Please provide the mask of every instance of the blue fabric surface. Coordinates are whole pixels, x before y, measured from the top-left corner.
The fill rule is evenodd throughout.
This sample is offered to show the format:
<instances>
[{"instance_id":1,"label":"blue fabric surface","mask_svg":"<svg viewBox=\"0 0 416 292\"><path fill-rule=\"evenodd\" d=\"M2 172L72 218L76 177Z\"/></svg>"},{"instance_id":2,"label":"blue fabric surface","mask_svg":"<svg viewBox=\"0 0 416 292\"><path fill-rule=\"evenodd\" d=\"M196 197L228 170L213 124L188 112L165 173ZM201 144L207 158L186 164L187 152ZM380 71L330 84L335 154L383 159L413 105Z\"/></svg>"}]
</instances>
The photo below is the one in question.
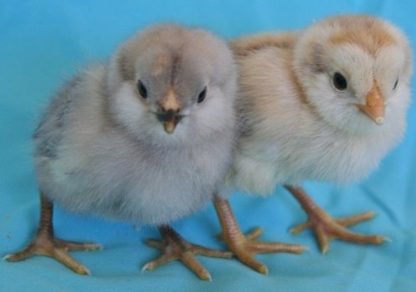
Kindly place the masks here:
<instances>
[{"instance_id":1,"label":"blue fabric surface","mask_svg":"<svg viewBox=\"0 0 416 292\"><path fill-rule=\"evenodd\" d=\"M304 185L320 205L334 215L346 215L371 209L379 213L375 220L356 226L353 230L369 233L381 233L390 237L393 241L380 247L353 245L338 241L332 242L330 252L324 256L320 254L310 231L294 237L287 232L290 226L305 219L305 215L293 198L281 188L277 188L275 196L262 199L236 194L231 201L243 231L258 225L265 229L264 239L303 244L309 247L310 251L300 256L278 254L257 256L269 267L269 276L263 276L252 271L235 260L200 259L213 276L214 281L210 283L200 281L177 261L151 272L140 272L140 267L158 253L143 244L145 238L158 236L157 231L149 227L139 228L120 222L114 222L68 213L58 208L55 217L56 234L66 239L95 241L104 245L105 250L93 253L77 252L72 255L89 267L93 275L89 277L77 276L56 262L44 257L36 257L21 263L0 262L0 291L7 291L127 291L131 289L142 291L156 290L179 291L277 291L404 291L415 291L416 283L416 107L413 102L408 118L409 125L404 142L384 159L380 168L362 183L341 188L327 184L309 183ZM136 30L161 21L174 21L208 28L220 35L229 38L260 31L298 29L326 16L344 13L368 13L390 20L402 28L416 48L415 1L380 0L304 1L300 0L282 1L271 0L257 1L218 0L204 1L179 0L175 1L152 0L144 1L87 1L0 1L0 255L22 248L34 237L39 212L37 188L31 158L31 135L41 110L59 85L85 63L106 58L120 42ZM188 240L214 247L223 247L214 236L220 229L212 205L194 215L173 225Z\"/></svg>"}]
</instances>

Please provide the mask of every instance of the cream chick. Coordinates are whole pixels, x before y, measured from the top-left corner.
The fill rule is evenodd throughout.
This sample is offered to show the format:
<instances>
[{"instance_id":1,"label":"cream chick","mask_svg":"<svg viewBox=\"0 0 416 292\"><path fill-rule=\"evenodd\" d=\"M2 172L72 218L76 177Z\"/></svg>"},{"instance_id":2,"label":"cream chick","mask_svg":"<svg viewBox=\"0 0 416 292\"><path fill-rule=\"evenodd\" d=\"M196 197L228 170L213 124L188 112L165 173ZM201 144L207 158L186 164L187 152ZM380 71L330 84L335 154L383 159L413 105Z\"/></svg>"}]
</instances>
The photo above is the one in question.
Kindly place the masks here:
<instances>
[{"instance_id":1,"label":"cream chick","mask_svg":"<svg viewBox=\"0 0 416 292\"><path fill-rule=\"evenodd\" d=\"M34 135L35 151L34 155L42 203L41 219L37 239L26 250L6 257L11 261L21 260L33 254L46 254L65 264L77 273L86 274L88 270L69 256L67 250L97 248L94 244L73 244L54 238L52 224L52 202L74 212L90 214L123 221L158 226L163 239L162 243L151 240L148 244L163 250L163 256L145 265L144 269L150 270L173 259L179 259L201 278L207 280L211 278L208 272L194 259L193 254L212 256L230 257L230 253L209 250L186 242L168 225L172 221L191 214L213 199L214 193L226 174L231 163L235 131L235 116L236 70L232 53L226 43L206 31L174 25L160 25L144 30L122 44L108 64L92 66L80 73L59 92L51 102Z\"/></svg>"},{"instance_id":2,"label":"cream chick","mask_svg":"<svg viewBox=\"0 0 416 292\"><path fill-rule=\"evenodd\" d=\"M383 157L399 143L405 131L406 117L410 96L410 82L412 67L411 52L407 39L399 29L385 21L370 16L340 16L321 21L298 33L270 34L241 38L232 43L237 58L239 73L239 91L237 101L239 116L240 133L236 156L227 182L228 186L258 195L273 194L277 184L283 184L299 201L310 217L308 222L293 229L295 233L309 227L313 228L323 252L328 250L330 237L361 243L379 244L384 241L384 237L376 235L367 236L351 232L344 227L372 218L374 213L369 212L341 220L333 219L315 204L297 184L307 180L325 181L340 184L350 183L364 178L378 166Z\"/></svg>"},{"instance_id":3,"label":"cream chick","mask_svg":"<svg viewBox=\"0 0 416 292\"><path fill-rule=\"evenodd\" d=\"M315 180L345 183L360 180L374 170L380 161L402 138L405 128L405 119L410 97L409 86L411 71L411 53L408 43L400 31L391 25L371 17L352 16L334 18L318 23L297 36L290 47L266 46L239 59L240 79L240 91L238 102L241 120L243 124L239 145L238 157L234 164L233 184L247 191L259 194L268 194L273 192L277 183L296 183L306 180Z\"/></svg>"}]
</instances>

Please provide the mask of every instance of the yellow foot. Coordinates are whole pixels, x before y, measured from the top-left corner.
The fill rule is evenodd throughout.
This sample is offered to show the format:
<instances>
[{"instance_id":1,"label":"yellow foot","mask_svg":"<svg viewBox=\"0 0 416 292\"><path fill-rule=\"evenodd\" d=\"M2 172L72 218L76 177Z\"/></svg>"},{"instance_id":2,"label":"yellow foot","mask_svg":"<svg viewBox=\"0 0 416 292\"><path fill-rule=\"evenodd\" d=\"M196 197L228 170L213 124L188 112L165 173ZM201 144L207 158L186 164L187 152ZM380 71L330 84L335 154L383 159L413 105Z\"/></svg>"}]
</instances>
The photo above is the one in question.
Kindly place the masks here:
<instances>
[{"instance_id":1,"label":"yellow foot","mask_svg":"<svg viewBox=\"0 0 416 292\"><path fill-rule=\"evenodd\" d=\"M256 228L245 235L239 232L233 234L231 237L229 236L224 239L227 244L229 248L239 260L241 262L251 268L263 274L268 274L268 270L266 266L255 259L255 254L268 253L276 253L281 252L297 254L301 254L306 249L304 246L293 244L289 244L277 242L262 242L257 240L260 236L262 234L262 230L260 228Z\"/></svg>"},{"instance_id":2,"label":"yellow foot","mask_svg":"<svg viewBox=\"0 0 416 292\"><path fill-rule=\"evenodd\" d=\"M68 251L90 251L103 248L100 245L92 243L82 243L70 241L67 241L56 238L49 234L44 232L40 232L31 244L21 251L7 255L3 258L10 262L16 262L21 261L33 256L38 255L47 256L53 258L68 267L76 273L83 275L89 275L90 273L86 267L75 260L68 254Z\"/></svg>"},{"instance_id":3,"label":"yellow foot","mask_svg":"<svg viewBox=\"0 0 416 292\"><path fill-rule=\"evenodd\" d=\"M367 212L352 216L343 218L335 219L317 205L300 186L285 185L285 187L298 201L307 214L309 218L307 222L296 226L291 229L292 233L296 234L308 228L312 229L316 237L322 253L328 252L329 248L329 243L331 239L337 239L362 244L381 244L389 239L379 235L365 235L352 232L345 227L353 225L372 219L374 216L374 212Z\"/></svg>"},{"instance_id":4,"label":"yellow foot","mask_svg":"<svg viewBox=\"0 0 416 292\"><path fill-rule=\"evenodd\" d=\"M164 264L174 260L179 260L192 271L201 279L211 281L212 279L210 274L199 262L195 257L197 255L220 258L231 258L232 254L231 252L215 250L198 245L189 243L172 229L164 226L159 228L163 239L162 241L150 239L145 242L151 247L156 248L162 251L162 255L154 260L150 261L143 266L142 270L150 271Z\"/></svg>"},{"instance_id":5,"label":"yellow foot","mask_svg":"<svg viewBox=\"0 0 416 292\"><path fill-rule=\"evenodd\" d=\"M346 227L358 224L364 221L371 220L376 215L372 212L367 212L352 216L337 219L333 218L327 213L318 207L314 212L310 211L308 212L309 216L309 220L305 223L295 226L290 230L293 234L297 234L306 229L312 229L316 237L322 253L327 253L329 250L329 242L333 239L337 239L362 244L381 244L389 239L379 235L366 235L350 231Z\"/></svg>"}]
</instances>

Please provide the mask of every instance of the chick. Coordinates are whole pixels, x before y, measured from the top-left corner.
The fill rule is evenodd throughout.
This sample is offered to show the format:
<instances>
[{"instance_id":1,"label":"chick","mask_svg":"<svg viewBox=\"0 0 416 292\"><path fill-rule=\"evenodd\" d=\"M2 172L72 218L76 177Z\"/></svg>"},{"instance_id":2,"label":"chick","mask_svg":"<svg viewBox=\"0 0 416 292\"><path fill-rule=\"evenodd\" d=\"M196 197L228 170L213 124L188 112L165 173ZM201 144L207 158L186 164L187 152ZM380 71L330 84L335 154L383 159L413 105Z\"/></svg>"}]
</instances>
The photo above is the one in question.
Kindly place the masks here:
<instances>
[{"instance_id":1,"label":"chick","mask_svg":"<svg viewBox=\"0 0 416 292\"><path fill-rule=\"evenodd\" d=\"M35 240L25 250L7 256L8 261L19 261L33 255L46 255L54 258L79 274L89 274L88 269L69 256L66 251L97 249L99 245L70 242L55 238L53 233L52 214L54 202L73 212L98 215L107 218L158 226L164 242L149 241L149 245L161 249L163 253L161 257L145 265L144 269L150 270L173 259L179 259L203 279L210 279L210 275L195 258L193 254L220 257L230 257L231 253L211 250L186 242L168 224L173 220L187 216L212 200L216 189L226 174L230 166L235 132L235 110L234 106L237 74L232 52L226 43L206 31L173 25L160 25L145 30L121 45L108 64L89 67L70 81L52 100L34 134L35 153L34 157L41 198L41 212L38 232Z\"/></svg>"},{"instance_id":2,"label":"chick","mask_svg":"<svg viewBox=\"0 0 416 292\"><path fill-rule=\"evenodd\" d=\"M379 244L385 241L384 237L376 235L364 235L349 231L346 227L373 218L372 212L336 220L316 205L297 184L305 180L325 181L340 184L344 184L362 179L378 166L380 161L401 139L405 131L406 117L410 96L409 85L412 71L411 51L406 37L394 26L377 18L366 16L340 16L324 20L299 33L275 34L242 38L233 43L239 69L239 90L237 104L241 126L236 155L228 183L250 193L268 194L273 192L277 184L283 184L296 198L309 216L308 222L294 228L295 233L308 228L312 228L323 253L329 250L329 240L333 238L364 244ZM229 224L220 213L224 233L228 232ZM228 244L235 253L232 238L228 238ZM261 267L258 263L248 263L252 268Z\"/></svg>"}]
</instances>

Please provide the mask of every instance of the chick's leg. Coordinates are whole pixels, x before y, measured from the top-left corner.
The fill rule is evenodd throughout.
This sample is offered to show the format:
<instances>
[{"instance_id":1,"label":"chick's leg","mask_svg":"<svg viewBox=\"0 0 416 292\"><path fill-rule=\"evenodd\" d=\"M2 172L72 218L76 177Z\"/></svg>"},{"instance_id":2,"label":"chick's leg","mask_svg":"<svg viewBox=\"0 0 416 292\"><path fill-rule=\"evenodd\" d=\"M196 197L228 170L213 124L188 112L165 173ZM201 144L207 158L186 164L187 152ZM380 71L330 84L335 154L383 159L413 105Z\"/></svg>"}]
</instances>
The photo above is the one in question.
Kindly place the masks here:
<instances>
[{"instance_id":1,"label":"chick's leg","mask_svg":"<svg viewBox=\"0 0 416 292\"><path fill-rule=\"evenodd\" d=\"M231 252L215 250L198 245L190 243L185 240L169 226L162 226L158 228L162 237L162 241L150 239L146 242L150 247L156 248L162 251L162 255L154 260L151 261L144 265L142 270L153 270L159 266L174 260L179 260L192 271L202 280L211 280L211 276L207 270L201 265L195 257L197 255L201 255L210 257L225 258L231 258L232 254Z\"/></svg>"},{"instance_id":2,"label":"chick's leg","mask_svg":"<svg viewBox=\"0 0 416 292\"><path fill-rule=\"evenodd\" d=\"M298 254L302 253L305 249L302 245L287 244L275 242L268 243L266 242L257 241L257 238L261 235L262 231L258 228L255 229L247 235L243 235L232 212L230 205L228 201L217 196L214 203L223 231L222 236L229 249L230 249L240 262L257 271L263 274L267 274L268 270L266 266L258 261L254 258L257 253L269 253L284 252Z\"/></svg>"},{"instance_id":3,"label":"chick's leg","mask_svg":"<svg viewBox=\"0 0 416 292\"><path fill-rule=\"evenodd\" d=\"M361 244L380 244L387 240L385 237L377 235L365 235L349 231L346 227L353 225L372 219L374 216L374 212L367 212L348 217L334 219L326 212L314 203L312 200L301 187L289 185L285 185L285 187L297 200L308 215L309 218L307 222L296 226L291 229L292 233L297 234L308 228L313 229L322 253L326 253L329 249L329 241L334 238Z\"/></svg>"},{"instance_id":4,"label":"chick's leg","mask_svg":"<svg viewBox=\"0 0 416 292\"><path fill-rule=\"evenodd\" d=\"M84 266L72 258L68 253L68 251L73 251L86 250L88 251L100 249L100 245L92 243L81 243L59 239L54 236L53 222L53 204L51 201L41 194L41 208L39 224L36 237L26 248L21 251L4 256L6 261L15 262L24 260L35 255L39 255L51 257L63 264L75 272L82 275L86 275L90 274L89 270Z\"/></svg>"}]
</instances>

